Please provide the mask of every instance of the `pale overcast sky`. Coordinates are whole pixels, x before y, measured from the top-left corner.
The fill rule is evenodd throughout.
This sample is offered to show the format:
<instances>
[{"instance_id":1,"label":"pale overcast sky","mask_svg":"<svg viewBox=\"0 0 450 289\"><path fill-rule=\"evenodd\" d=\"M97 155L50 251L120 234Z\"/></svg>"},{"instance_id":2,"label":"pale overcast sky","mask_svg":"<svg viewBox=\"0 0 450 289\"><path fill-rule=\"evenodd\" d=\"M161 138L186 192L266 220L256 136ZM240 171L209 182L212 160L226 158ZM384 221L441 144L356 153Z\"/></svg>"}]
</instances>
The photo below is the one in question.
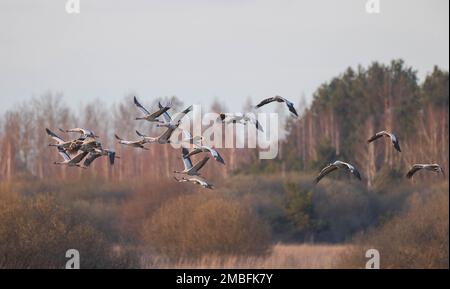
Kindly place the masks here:
<instances>
[{"instance_id":1,"label":"pale overcast sky","mask_svg":"<svg viewBox=\"0 0 450 289\"><path fill-rule=\"evenodd\" d=\"M86 103L97 98L114 101L122 99L124 95L134 92L146 101L159 96L180 96L187 102L208 104L215 98L225 100L231 109L238 109L250 95L254 101L277 93L298 102L302 94L309 98L319 85L342 72L349 66L366 65L375 60L386 63L395 58L402 58L417 70L421 79L436 65L449 70L449 0L380 0L381 14L367 14L365 8L366 0L189 0L80 0L82 13L68 15L65 10L66 0L0 0L0 113L16 103L49 91L63 93L70 104Z\"/></svg>"}]
</instances>

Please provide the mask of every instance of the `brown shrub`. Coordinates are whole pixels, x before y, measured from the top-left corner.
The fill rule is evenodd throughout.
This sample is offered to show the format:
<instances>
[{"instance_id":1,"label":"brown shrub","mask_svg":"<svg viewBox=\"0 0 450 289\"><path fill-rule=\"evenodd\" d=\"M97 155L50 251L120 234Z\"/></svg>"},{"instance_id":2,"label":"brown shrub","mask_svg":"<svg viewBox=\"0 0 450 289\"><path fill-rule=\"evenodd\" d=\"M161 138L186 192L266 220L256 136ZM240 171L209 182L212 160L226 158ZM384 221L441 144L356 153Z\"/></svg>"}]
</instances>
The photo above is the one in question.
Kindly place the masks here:
<instances>
[{"instance_id":1,"label":"brown shrub","mask_svg":"<svg viewBox=\"0 0 450 289\"><path fill-rule=\"evenodd\" d=\"M253 212L236 201L207 193L198 193L193 195L187 195L169 201L164 205L151 217L144 222L143 232L144 240L155 252L172 258L187 257L199 257L206 254L229 255L257 255L266 253L270 247L271 241L269 228L257 218Z\"/></svg>"},{"instance_id":2,"label":"brown shrub","mask_svg":"<svg viewBox=\"0 0 450 289\"><path fill-rule=\"evenodd\" d=\"M342 267L359 268L363 268L367 260L364 255L366 251L371 248L377 249L380 253L380 266L383 268L449 268L449 207L448 184L445 184L446 188L442 186L426 194L421 194L417 193L411 196L410 200L409 209L403 214L394 218L388 222L381 228L370 231L364 236L360 236L357 241L357 246L342 258Z\"/></svg>"},{"instance_id":3,"label":"brown shrub","mask_svg":"<svg viewBox=\"0 0 450 289\"><path fill-rule=\"evenodd\" d=\"M100 268L123 267L131 266L132 259L126 254L120 255L114 254L110 244L106 240L104 236L88 223L84 222L69 210L59 205L51 195L40 194L32 198L26 198L11 194L0 199L0 268L64 268L67 261L65 254L68 249L77 249L80 253L80 268Z\"/></svg>"},{"instance_id":4,"label":"brown shrub","mask_svg":"<svg viewBox=\"0 0 450 289\"><path fill-rule=\"evenodd\" d=\"M142 240L142 228L144 220L158 209L162 204L168 200L184 193L186 186L182 186L177 182L173 180L162 180L156 183L143 182L135 185L134 191L131 195L121 206L119 214L119 228L123 239L136 244L137 243Z\"/></svg>"}]
</instances>

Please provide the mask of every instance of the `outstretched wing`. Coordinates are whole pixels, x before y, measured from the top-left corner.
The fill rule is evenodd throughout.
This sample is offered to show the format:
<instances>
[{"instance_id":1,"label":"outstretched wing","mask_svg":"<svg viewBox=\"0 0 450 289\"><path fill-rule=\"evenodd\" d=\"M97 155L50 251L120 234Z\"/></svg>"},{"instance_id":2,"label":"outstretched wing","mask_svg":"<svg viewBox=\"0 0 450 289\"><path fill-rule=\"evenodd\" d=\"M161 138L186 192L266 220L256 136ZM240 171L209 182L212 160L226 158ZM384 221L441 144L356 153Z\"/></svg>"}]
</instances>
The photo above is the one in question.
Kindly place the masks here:
<instances>
[{"instance_id":1,"label":"outstretched wing","mask_svg":"<svg viewBox=\"0 0 450 289\"><path fill-rule=\"evenodd\" d=\"M202 160L195 164L193 168L192 167L192 172L196 172L196 173L206 164L209 159L209 157L204 157Z\"/></svg>"},{"instance_id":2,"label":"outstretched wing","mask_svg":"<svg viewBox=\"0 0 450 289\"><path fill-rule=\"evenodd\" d=\"M85 137L91 137L95 138L97 137L94 132L88 129L84 128L74 128L66 130L66 132L71 133L78 133L82 135L81 137L87 138Z\"/></svg>"},{"instance_id":3,"label":"outstretched wing","mask_svg":"<svg viewBox=\"0 0 450 289\"><path fill-rule=\"evenodd\" d=\"M156 118L162 115L167 112L170 108L171 107L164 107L162 108L161 108L157 111L152 114L153 115L151 116Z\"/></svg>"},{"instance_id":4,"label":"outstretched wing","mask_svg":"<svg viewBox=\"0 0 450 289\"><path fill-rule=\"evenodd\" d=\"M330 173L338 169L337 165L331 164L322 169L321 171L317 177L316 176L315 182L316 184L324 177Z\"/></svg>"},{"instance_id":5,"label":"outstretched wing","mask_svg":"<svg viewBox=\"0 0 450 289\"><path fill-rule=\"evenodd\" d=\"M181 112L175 115L175 119L174 117L173 122L175 124L177 124L181 121L183 117L191 111L192 111L193 107L192 105L190 106Z\"/></svg>"},{"instance_id":6,"label":"outstretched wing","mask_svg":"<svg viewBox=\"0 0 450 289\"><path fill-rule=\"evenodd\" d=\"M58 136L50 130L47 128L46 127L46 131L49 136L56 141L57 141L58 144L64 143L64 140Z\"/></svg>"},{"instance_id":7,"label":"outstretched wing","mask_svg":"<svg viewBox=\"0 0 450 289\"><path fill-rule=\"evenodd\" d=\"M166 123L170 123L172 121L171 117L167 111L166 110L163 114L164 120L165 118ZM164 105L163 107L160 102L158 102L158 106L160 110L164 109Z\"/></svg>"},{"instance_id":8,"label":"outstretched wing","mask_svg":"<svg viewBox=\"0 0 450 289\"><path fill-rule=\"evenodd\" d=\"M168 141L171 137L175 129L176 128L169 128L158 138L161 140Z\"/></svg>"},{"instance_id":9,"label":"outstretched wing","mask_svg":"<svg viewBox=\"0 0 450 289\"><path fill-rule=\"evenodd\" d=\"M89 152L82 152L80 153L70 160L70 162L76 164L80 162L88 153Z\"/></svg>"},{"instance_id":10,"label":"outstretched wing","mask_svg":"<svg viewBox=\"0 0 450 289\"><path fill-rule=\"evenodd\" d=\"M398 142L394 142L393 141L394 147L398 152L401 152L401 150L399 142L397 141Z\"/></svg>"},{"instance_id":11,"label":"outstretched wing","mask_svg":"<svg viewBox=\"0 0 450 289\"><path fill-rule=\"evenodd\" d=\"M199 185L205 188L212 189L213 189L213 185L207 182L207 180L199 176L192 176L194 177L190 177L189 180L190 181Z\"/></svg>"},{"instance_id":12,"label":"outstretched wing","mask_svg":"<svg viewBox=\"0 0 450 289\"><path fill-rule=\"evenodd\" d=\"M393 144L395 149L399 152L401 152L400 144L398 139L397 136L391 133L390 132L389 136Z\"/></svg>"},{"instance_id":13,"label":"outstretched wing","mask_svg":"<svg viewBox=\"0 0 450 289\"><path fill-rule=\"evenodd\" d=\"M135 131L138 136L146 138L144 137L148 137L146 135L141 133L137 130Z\"/></svg>"},{"instance_id":14,"label":"outstretched wing","mask_svg":"<svg viewBox=\"0 0 450 289\"><path fill-rule=\"evenodd\" d=\"M182 150L182 157L185 170L188 170L192 168L192 163L189 157L187 156L189 153L188 149L183 147Z\"/></svg>"},{"instance_id":15,"label":"outstretched wing","mask_svg":"<svg viewBox=\"0 0 450 289\"><path fill-rule=\"evenodd\" d=\"M122 141L123 139L116 134L114 135L117 140Z\"/></svg>"},{"instance_id":16,"label":"outstretched wing","mask_svg":"<svg viewBox=\"0 0 450 289\"><path fill-rule=\"evenodd\" d=\"M357 179L362 180L360 172L355 168L354 167L351 171L351 172Z\"/></svg>"},{"instance_id":17,"label":"outstretched wing","mask_svg":"<svg viewBox=\"0 0 450 289\"><path fill-rule=\"evenodd\" d=\"M58 148L58 151L61 156L62 156L65 161L70 161L71 159L69 155L67 153L63 148Z\"/></svg>"},{"instance_id":18,"label":"outstretched wing","mask_svg":"<svg viewBox=\"0 0 450 289\"><path fill-rule=\"evenodd\" d=\"M263 106L276 100L276 98L274 97L269 97L271 98L267 98L263 100L258 104L257 103L256 108L259 108Z\"/></svg>"},{"instance_id":19,"label":"outstretched wing","mask_svg":"<svg viewBox=\"0 0 450 289\"><path fill-rule=\"evenodd\" d=\"M340 161L336 161L334 164L341 168L347 169L352 174L358 179L361 180L361 176L358 170L352 165L348 163Z\"/></svg>"},{"instance_id":20,"label":"outstretched wing","mask_svg":"<svg viewBox=\"0 0 450 289\"><path fill-rule=\"evenodd\" d=\"M200 153L204 151L200 148L196 148L192 150L185 155L185 158L186 156L188 158L192 156Z\"/></svg>"},{"instance_id":21,"label":"outstretched wing","mask_svg":"<svg viewBox=\"0 0 450 289\"><path fill-rule=\"evenodd\" d=\"M218 151L213 148L209 147L203 147L205 148L209 151L214 158L214 159L220 163L225 165L225 163L223 159L219 153Z\"/></svg>"},{"instance_id":22,"label":"outstretched wing","mask_svg":"<svg viewBox=\"0 0 450 289\"><path fill-rule=\"evenodd\" d=\"M384 136L388 136L391 140L395 149L399 152L401 152L400 144L399 143L398 138L392 133L390 133L386 131L381 131L377 133L369 139L368 138L368 143L370 143Z\"/></svg>"},{"instance_id":23,"label":"outstretched wing","mask_svg":"<svg viewBox=\"0 0 450 289\"><path fill-rule=\"evenodd\" d=\"M83 164L84 167L89 167L93 161L100 157L102 155L98 153L91 153L85 160Z\"/></svg>"},{"instance_id":24,"label":"outstretched wing","mask_svg":"<svg viewBox=\"0 0 450 289\"><path fill-rule=\"evenodd\" d=\"M423 167L422 165L413 165L413 167L408 172L406 176L409 179L411 179L416 172L424 168Z\"/></svg>"},{"instance_id":25,"label":"outstretched wing","mask_svg":"<svg viewBox=\"0 0 450 289\"><path fill-rule=\"evenodd\" d=\"M290 112L294 114L297 118L298 116L298 114L295 108L293 103L290 101L284 98L280 97L282 99L283 99L287 106Z\"/></svg>"},{"instance_id":26,"label":"outstretched wing","mask_svg":"<svg viewBox=\"0 0 450 289\"><path fill-rule=\"evenodd\" d=\"M370 143L382 137L383 137L384 133L383 135L383 132L378 132L369 139L368 138L368 143Z\"/></svg>"},{"instance_id":27,"label":"outstretched wing","mask_svg":"<svg viewBox=\"0 0 450 289\"><path fill-rule=\"evenodd\" d=\"M140 104L135 95L134 97L134 102L137 107L146 115L150 115L150 113L144 106Z\"/></svg>"}]
</instances>

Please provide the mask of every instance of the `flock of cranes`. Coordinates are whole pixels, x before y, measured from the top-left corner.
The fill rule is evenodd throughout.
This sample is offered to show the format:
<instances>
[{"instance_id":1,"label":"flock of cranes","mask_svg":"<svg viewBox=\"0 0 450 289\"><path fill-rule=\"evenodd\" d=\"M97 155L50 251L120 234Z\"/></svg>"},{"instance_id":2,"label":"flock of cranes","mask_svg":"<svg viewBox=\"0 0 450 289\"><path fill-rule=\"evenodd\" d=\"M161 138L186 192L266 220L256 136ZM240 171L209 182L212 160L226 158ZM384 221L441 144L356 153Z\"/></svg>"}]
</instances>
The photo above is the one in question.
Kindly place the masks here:
<instances>
[{"instance_id":1,"label":"flock of cranes","mask_svg":"<svg viewBox=\"0 0 450 289\"><path fill-rule=\"evenodd\" d=\"M66 141L47 128L46 132L56 143L49 144L49 146L56 147L60 155L63 157L64 161L54 162L57 165L65 165L71 167L73 166L85 168L89 167L93 161L102 156L107 156L111 165L113 165L116 158L119 158L113 150L104 149L99 141L97 140L98 136L94 134L91 130L80 128L76 128L67 130L59 129L65 133L77 133L79 134L78 138ZM84 159L85 159L82 165L79 163Z\"/></svg>"},{"instance_id":2,"label":"flock of cranes","mask_svg":"<svg viewBox=\"0 0 450 289\"><path fill-rule=\"evenodd\" d=\"M213 185L200 175L200 171L210 159L209 155L194 164L191 160L191 156L203 153L209 154L219 163L225 166L225 161L216 149L202 144L203 136L192 136L189 131L179 127L184 116L193 110L192 105L182 111L171 116L168 111L172 109L170 105L163 106L160 102L156 111L151 112L146 108L134 96L134 105L144 114L135 120L144 120L151 123L155 123L157 127L164 127L165 131L161 135L154 137L146 135L136 130L138 140L126 140L115 134L117 140L119 144L148 151L146 144L155 143L163 145L173 143L172 136L176 130L182 130L183 138L179 143L182 148L181 156L183 161L184 169L180 171L173 171L179 177L173 176L176 181L181 183L188 182L196 184L212 190ZM98 157L107 156L110 164L113 165L117 156L114 150L103 148L98 136L92 130L81 128L65 129L58 129L64 133L77 133L79 137L66 141L62 138L47 128L45 132L56 142L48 145L56 148L64 160L53 164L74 167L88 168ZM236 123L254 125L258 131L265 132L256 118L250 114L243 114L239 115L220 113L217 121L224 124ZM361 175L354 165L338 160L324 167L315 180L316 185L323 178L335 170L342 169L349 171L356 179L361 180ZM293 103L279 95L262 100L255 108L259 108L273 102L285 103L290 112L296 117L299 117ZM443 169L437 164L414 164L406 175L409 179L419 170L433 171L444 174ZM369 139L368 144L383 137L389 138L396 151L401 152L399 140L392 132L381 131Z\"/></svg>"}]
</instances>

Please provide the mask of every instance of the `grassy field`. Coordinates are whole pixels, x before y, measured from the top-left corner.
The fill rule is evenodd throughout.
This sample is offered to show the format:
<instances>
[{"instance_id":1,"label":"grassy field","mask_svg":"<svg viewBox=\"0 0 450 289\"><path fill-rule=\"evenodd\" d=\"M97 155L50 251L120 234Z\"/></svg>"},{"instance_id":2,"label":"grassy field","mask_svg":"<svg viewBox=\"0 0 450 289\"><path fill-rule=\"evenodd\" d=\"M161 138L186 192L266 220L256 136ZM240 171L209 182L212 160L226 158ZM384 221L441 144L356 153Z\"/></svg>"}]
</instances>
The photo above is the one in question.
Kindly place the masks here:
<instances>
[{"instance_id":1,"label":"grassy field","mask_svg":"<svg viewBox=\"0 0 450 289\"><path fill-rule=\"evenodd\" d=\"M195 268L208 269L206 268L218 269L222 268L263 269L286 269L290 268L301 269L328 269L335 268L339 262L341 254L347 251L351 247L347 245L292 245L278 244L273 247L270 254L264 257L241 257L231 256L227 257L213 256L206 256L194 261L181 259L174 262L162 258L151 256L144 256L141 261L143 268L185 268L183 269Z\"/></svg>"}]
</instances>

